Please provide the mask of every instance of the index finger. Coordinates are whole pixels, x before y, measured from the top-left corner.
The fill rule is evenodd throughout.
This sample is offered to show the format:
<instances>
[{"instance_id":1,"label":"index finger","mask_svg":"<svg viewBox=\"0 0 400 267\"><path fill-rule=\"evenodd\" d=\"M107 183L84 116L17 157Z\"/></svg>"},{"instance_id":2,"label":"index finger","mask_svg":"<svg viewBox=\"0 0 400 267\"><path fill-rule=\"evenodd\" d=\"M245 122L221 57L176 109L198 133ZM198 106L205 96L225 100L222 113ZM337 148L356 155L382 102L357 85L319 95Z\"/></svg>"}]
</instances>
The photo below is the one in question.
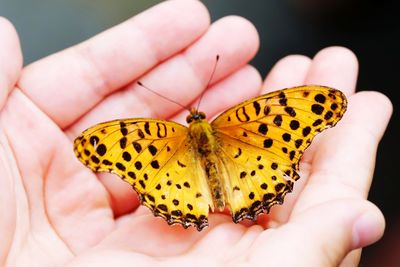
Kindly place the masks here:
<instances>
[{"instance_id":1,"label":"index finger","mask_svg":"<svg viewBox=\"0 0 400 267\"><path fill-rule=\"evenodd\" d=\"M160 4L84 42L31 64L24 69L18 86L32 101L62 128L66 128L98 103L106 96L134 80L159 63L180 51L200 37L208 28L210 21L208 12L200 1L172 0Z\"/></svg>"}]
</instances>

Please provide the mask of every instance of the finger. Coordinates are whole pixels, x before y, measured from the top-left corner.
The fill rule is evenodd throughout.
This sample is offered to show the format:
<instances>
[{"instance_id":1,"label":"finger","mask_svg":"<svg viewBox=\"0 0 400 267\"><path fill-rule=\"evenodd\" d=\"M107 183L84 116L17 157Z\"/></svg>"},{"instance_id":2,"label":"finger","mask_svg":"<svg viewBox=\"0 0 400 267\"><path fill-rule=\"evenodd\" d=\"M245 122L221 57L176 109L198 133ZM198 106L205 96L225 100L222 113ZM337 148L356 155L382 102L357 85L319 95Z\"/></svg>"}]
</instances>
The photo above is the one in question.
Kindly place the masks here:
<instances>
[{"instance_id":1,"label":"finger","mask_svg":"<svg viewBox=\"0 0 400 267\"><path fill-rule=\"evenodd\" d=\"M7 144L11 146L12 152L9 158L9 163L12 169L15 186L12 192L18 192L16 196L17 210L21 210L21 220L29 221L32 234L44 237L48 240L47 244L60 251L62 257L70 257L70 250L74 253L84 250L96 244L112 229L114 220L106 196L104 189L93 174L82 166L74 157L70 142L59 128L24 95L20 90L16 89L11 94L1 113L1 122L7 137ZM27 230L18 229L16 236L24 236ZM12 206L8 206L9 211Z\"/></svg>"},{"instance_id":2,"label":"finger","mask_svg":"<svg viewBox=\"0 0 400 267\"><path fill-rule=\"evenodd\" d=\"M274 66L267 76L263 85L263 94L271 91L278 90L285 88L303 85L307 74L311 65L311 61L308 57L300 55L290 55L278 61Z\"/></svg>"},{"instance_id":3,"label":"finger","mask_svg":"<svg viewBox=\"0 0 400 267\"><path fill-rule=\"evenodd\" d=\"M358 61L353 52L346 48L342 47L328 47L317 53L313 60L306 78L306 84L311 84L322 85L332 87L340 90L348 96L354 93L357 80L358 68Z\"/></svg>"},{"instance_id":4,"label":"finger","mask_svg":"<svg viewBox=\"0 0 400 267\"><path fill-rule=\"evenodd\" d=\"M0 40L1 38L0 47L0 108L3 106L9 93L14 87L20 75L22 64L22 55L19 41L17 33L15 29L11 23L6 19L0 16Z\"/></svg>"},{"instance_id":5,"label":"finger","mask_svg":"<svg viewBox=\"0 0 400 267\"><path fill-rule=\"evenodd\" d=\"M205 88L210 77L215 60L215 55L220 54L220 59L212 83L217 82L245 65L254 55L258 48L258 35L253 25L243 18L233 16L223 18L212 25L206 34L183 53L168 60L151 71L140 79L142 83L155 90L160 94L184 105L191 103ZM92 110L68 130L69 135L74 136L89 126L104 120L129 117L148 117L165 118L171 116L182 108L135 84L134 84L126 89L110 96Z\"/></svg>"},{"instance_id":6,"label":"finger","mask_svg":"<svg viewBox=\"0 0 400 267\"><path fill-rule=\"evenodd\" d=\"M209 26L209 16L207 11L200 1L173 0L162 3L109 30L94 37L83 43L36 62L25 68L19 85L28 96L50 117L61 127L65 128L97 104L106 96L140 76L159 63L183 49L200 37Z\"/></svg>"},{"instance_id":7,"label":"finger","mask_svg":"<svg viewBox=\"0 0 400 267\"><path fill-rule=\"evenodd\" d=\"M358 61L354 54L349 49L342 47L328 47L317 53L313 60L306 77L305 84L311 84L322 85L332 87L341 90L347 97L353 94L354 95L358 72ZM302 158L302 162L307 164L311 162L314 155L315 148L317 147L322 136L329 135L329 131L314 139L312 144L305 153Z\"/></svg>"},{"instance_id":8,"label":"finger","mask_svg":"<svg viewBox=\"0 0 400 267\"><path fill-rule=\"evenodd\" d=\"M305 79L312 62L308 57L300 55L290 55L278 61L273 67L264 82L262 92L267 93L272 91L290 87L302 85L305 83ZM276 225L287 221L290 215L290 213L295 202L302 189L306 183L305 179L302 179L297 182L293 192L285 197L285 205L277 205L272 208L270 214L268 216L259 216L258 223L265 226ZM302 170L302 178L304 175L303 168Z\"/></svg>"},{"instance_id":9,"label":"finger","mask_svg":"<svg viewBox=\"0 0 400 267\"><path fill-rule=\"evenodd\" d=\"M333 188L343 186L352 189L352 194L366 198L370 187L375 165L375 158L379 142L383 135L386 128L392 112L392 106L389 99L380 93L376 92L361 92L349 98L348 109L345 116L341 122L339 127L332 129L328 136L322 140L315 152L311 173L311 177L309 183L314 184L325 183ZM340 194L337 190L332 190L331 196L325 195L325 198Z\"/></svg>"},{"instance_id":10,"label":"finger","mask_svg":"<svg viewBox=\"0 0 400 267\"><path fill-rule=\"evenodd\" d=\"M359 266L361 255L361 249L357 249L352 251L348 254L347 254L339 266L340 267L352 267Z\"/></svg>"},{"instance_id":11,"label":"finger","mask_svg":"<svg viewBox=\"0 0 400 267\"><path fill-rule=\"evenodd\" d=\"M309 209L302 213L292 217L289 223L275 229L264 231L253 245L253 252L251 256L255 261L264 259L268 251L268 261L271 266L338 266L344 258L351 250L366 246L376 241L382 236L384 228L384 219L382 213L375 206L368 202L352 199L342 199L344 200L327 202ZM288 250L292 253L292 257L286 257Z\"/></svg>"},{"instance_id":12,"label":"finger","mask_svg":"<svg viewBox=\"0 0 400 267\"><path fill-rule=\"evenodd\" d=\"M303 74L304 84L314 84L330 86L343 90L347 94L354 93L357 76L358 66L357 60L352 52L345 48L339 47L331 47L322 50L315 56L312 62L307 62L304 58L302 63L295 64L301 66L300 71L301 75L297 78L300 80ZM320 142L320 138L316 138L311 146L304 155L300 167L301 180L296 183L293 193L286 196L284 205L275 207L271 211L269 225L280 224L287 221L305 185L308 183L307 178L309 177L310 167L309 163L316 157L314 153ZM284 80L286 76L283 72L280 79ZM302 201L308 205L312 205L312 202ZM274 78L278 75L271 72ZM289 75L290 78L296 75Z\"/></svg>"}]
</instances>

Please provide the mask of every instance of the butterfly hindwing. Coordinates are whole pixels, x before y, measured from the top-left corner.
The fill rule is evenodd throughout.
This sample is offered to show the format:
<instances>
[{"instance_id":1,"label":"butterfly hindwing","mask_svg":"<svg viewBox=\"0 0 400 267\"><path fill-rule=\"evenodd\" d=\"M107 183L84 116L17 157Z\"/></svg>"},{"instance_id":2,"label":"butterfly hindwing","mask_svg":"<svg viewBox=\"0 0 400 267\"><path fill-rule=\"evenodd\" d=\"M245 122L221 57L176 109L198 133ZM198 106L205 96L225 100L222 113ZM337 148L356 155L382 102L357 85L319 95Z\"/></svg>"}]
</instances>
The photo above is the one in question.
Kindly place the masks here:
<instances>
[{"instance_id":1,"label":"butterfly hindwing","mask_svg":"<svg viewBox=\"0 0 400 267\"><path fill-rule=\"evenodd\" d=\"M291 163L265 150L259 149L247 144L241 143L239 145L237 139L232 138L225 136L223 140L224 145L223 147L221 161L225 167L228 179L225 179L227 203L231 211L233 220L238 222L244 219L256 219L258 214L264 211L268 211L271 206L278 203L282 203L286 193L291 192L293 185L292 179L297 179L298 175L296 171L292 169Z\"/></svg>"}]
</instances>

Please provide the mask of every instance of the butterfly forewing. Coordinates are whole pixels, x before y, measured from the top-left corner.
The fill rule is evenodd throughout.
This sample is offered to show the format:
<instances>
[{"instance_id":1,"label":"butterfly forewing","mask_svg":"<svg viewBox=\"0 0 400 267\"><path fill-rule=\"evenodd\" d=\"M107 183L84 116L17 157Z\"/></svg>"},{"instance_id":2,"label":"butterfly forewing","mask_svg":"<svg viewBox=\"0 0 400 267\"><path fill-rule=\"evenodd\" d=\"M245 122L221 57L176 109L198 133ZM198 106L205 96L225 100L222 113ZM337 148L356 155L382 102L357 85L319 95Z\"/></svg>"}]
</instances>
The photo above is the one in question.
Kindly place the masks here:
<instances>
[{"instance_id":1,"label":"butterfly forewing","mask_svg":"<svg viewBox=\"0 0 400 267\"><path fill-rule=\"evenodd\" d=\"M211 124L219 141L224 164L229 177L229 181L225 181L228 201L234 221L239 221L244 218L254 219L257 214L263 211L268 211L271 206L277 203L282 203L284 195L292 189L293 181L298 179L299 162L305 150L310 144L315 135L327 128L334 126L341 118L346 109L346 97L339 91L331 88L319 86L302 86L274 92L246 101L228 110L215 119Z\"/></svg>"},{"instance_id":2,"label":"butterfly forewing","mask_svg":"<svg viewBox=\"0 0 400 267\"><path fill-rule=\"evenodd\" d=\"M118 174L122 179L132 185L139 194L142 204L150 208L156 216L164 217L170 224L179 223L186 227L190 225L196 226L200 230L207 225L209 208L212 202L204 173L197 159L188 142L188 128L177 123L160 120L144 119L129 119L125 120L118 120L102 123L90 128L84 132L74 142L75 152L79 160L93 170L110 172Z\"/></svg>"}]
</instances>

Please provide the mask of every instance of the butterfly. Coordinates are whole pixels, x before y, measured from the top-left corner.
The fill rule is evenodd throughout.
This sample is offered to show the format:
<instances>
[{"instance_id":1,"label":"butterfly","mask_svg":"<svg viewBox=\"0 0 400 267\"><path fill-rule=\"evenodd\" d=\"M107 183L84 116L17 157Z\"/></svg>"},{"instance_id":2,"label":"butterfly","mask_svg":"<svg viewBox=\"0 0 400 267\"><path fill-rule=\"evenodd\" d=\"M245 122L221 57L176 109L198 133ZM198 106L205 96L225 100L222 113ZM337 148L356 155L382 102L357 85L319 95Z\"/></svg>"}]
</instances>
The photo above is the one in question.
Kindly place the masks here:
<instances>
[{"instance_id":1,"label":"butterfly","mask_svg":"<svg viewBox=\"0 0 400 267\"><path fill-rule=\"evenodd\" d=\"M222 211L228 207L235 224L245 219L255 220L260 213L267 213L274 204L282 204L286 194L292 191L294 182L299 179L299 163L305 150L310 144L315 135L337 123L346 111L347 99L341 91L328 87L311 85L290 88L265 94L243 102L230 108L209 123L204 113L192 107L187 118L188 127L171 121L141 118L114 120L98 124L84 131L74 142L74 150L77 157L81 162L95 172L108 172L115 173L132 186L138 194L141 204L149 208L155 215L163 218L170 224L180 224L184 227L194 226L200 231L208 225L208 216L210 211Z\"/></svg>"}]
</instances>

